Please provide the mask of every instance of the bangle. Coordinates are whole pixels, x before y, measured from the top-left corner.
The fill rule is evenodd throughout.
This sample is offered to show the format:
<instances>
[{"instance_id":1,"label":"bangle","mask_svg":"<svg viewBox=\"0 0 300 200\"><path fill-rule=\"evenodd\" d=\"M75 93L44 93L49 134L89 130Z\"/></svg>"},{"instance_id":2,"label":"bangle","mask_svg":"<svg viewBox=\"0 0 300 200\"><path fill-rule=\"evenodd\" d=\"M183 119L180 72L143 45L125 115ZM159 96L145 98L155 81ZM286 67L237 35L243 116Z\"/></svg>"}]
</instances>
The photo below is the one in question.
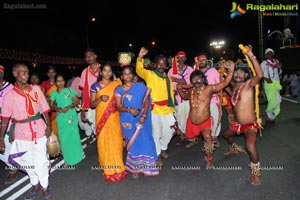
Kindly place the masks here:
<instances>
[{"instance_id":1,"label":"bangle","mask_svg":"<svg viewBox=\"0 0 300 200\"><path fill-rule=\"evenodd\" d=\"M142 114L142 117L147 118L147 115L146 114Z\"/></svg>"},{"instance_id":2,"label":"bangle","mask_svg":"<svg viewBox=\"0 0 300 200\"><path fill-rule=\"evenodd\" d=\"M249 57L252 62L255 58L256 60L256 56L249 56Z\"/></svg>"},{"instance_id":3,"label":"bangle","mask_svg":"<svg viewBox=\"0 0 300 200\"><path fill-rule=\"evenodd\" d=\"M233 74L234 70L232 70L228 69L228 73Z\"/></svg>"}]
</instances>

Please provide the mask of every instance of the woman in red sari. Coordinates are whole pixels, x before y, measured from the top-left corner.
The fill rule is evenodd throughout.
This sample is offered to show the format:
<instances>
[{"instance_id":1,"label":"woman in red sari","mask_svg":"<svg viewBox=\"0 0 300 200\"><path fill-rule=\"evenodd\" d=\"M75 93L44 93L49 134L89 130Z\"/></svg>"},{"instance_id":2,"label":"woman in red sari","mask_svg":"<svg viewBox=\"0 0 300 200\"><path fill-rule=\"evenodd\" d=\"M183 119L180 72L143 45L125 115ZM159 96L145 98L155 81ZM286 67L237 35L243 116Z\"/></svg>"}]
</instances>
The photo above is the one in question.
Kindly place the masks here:
<instances>
[{"instance_id":1,"label":"woman in red sari","mask_svg":"<svg viewBox=\"0 0 300 200\"><path fill-rule=\"evenodd\" d=\"M106 63L102 65L101 72L99 76L98 81L94 83L91 87L91 95L90 93L91 101L91 107L96 109L96 132L98 151L98 157L101 169L102 169L105 181L110 182L116 182L124 179L127 175L124 164L123 159L123 138L120 123L120 113L116 109L116 101L114 95L115 90L119 84L117 81L114 81L112 69L110 63Z\"/></svg>"}]
</instances>

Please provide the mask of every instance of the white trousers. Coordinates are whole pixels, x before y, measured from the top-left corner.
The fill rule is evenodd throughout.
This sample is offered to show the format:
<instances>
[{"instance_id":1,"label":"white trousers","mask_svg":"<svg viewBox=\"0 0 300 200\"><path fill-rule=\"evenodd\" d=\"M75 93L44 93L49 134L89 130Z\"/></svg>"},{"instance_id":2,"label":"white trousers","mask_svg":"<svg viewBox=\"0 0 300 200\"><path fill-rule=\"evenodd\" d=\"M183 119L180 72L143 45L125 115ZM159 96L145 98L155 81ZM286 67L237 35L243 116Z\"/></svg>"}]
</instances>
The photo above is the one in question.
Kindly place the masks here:
<instances>
[{"instance_id":1,"label":"white trousers","mask_svg":"<svg viewBox=\"0 0 300 200\"><path fill-rule=\"evenodd\" d=\"M20 170L26 172L29 177L31 185L36 186L34 185L40 184L43 189L46 190L49 184L49 179L50 163L49 156L47 150L47 141L48 141L46 136L36 139L36 144L34 141L30 141L20 140L16 139L12 144L10 153L9 157L9 161L16 167Z\"/></svg>"},{"instance_id":2,"label":"white trousers","mask_svg":"<svg viewBox=\"0 0 300 200\"><path fill-rule=\"evenodd\" d=\"M15 168L9 161L9 156L12 144L9 141L9 137L6 133L4 139L5 148L5 152L2 154L0 152L0 160L4 162L7 166L9 169L10 170L15 170Z\"/></svg>"},{"instance_id":3,"label":"white trousers","mask_svg":"<svg viewBox=\"0 0 300 200\"><path fill-rule=\"evenodd\" d=\"M174 130L174 129L170 127L173 126L176 121L175 120L173 113L172 114L164 115L162 115L152 114L152 133L156 147L157 154L159 155L161 152L161 150L167 150L168 146L169 143L172 138Z\"/></svg>"},{"instance_id":4,"label":"white trousers","mask_svg":"<svg viewBox=\"0 0 300 200\"><path fill-rule=\"evenodd\" d=\"M210 110L211 116L213 119L213 124L211 134L214 138L215 137L219 136L221 128L221 120L220 123L218 123L219 117L220 116L219 109L217 104L210 104Z\"/></svg>"},{"instance_id":5,"label":"white trousers","mask_svg":"<svg viewBox=\"0 0 300 200\"><path fill-rule=\"evenodd\" d=\"M184 135L186 130L186 125L187 119L189 115L190 107L190 102L188 101L184 101L175 106L175 113L176 119L180 130Z\"/></svg>"},{"instance_id":6,"label":"white trousers","mask_svg":"<svg viewBox=\"0 0 300 200\"><path fill-rule=\"evenodd\" d=\"M86 123L82 122L81 117L81 115L78 115L80 119L79 121L79 125L81 129L85 131L86 136L91 136L93 132L95 134L96 117L95 115L96 115L95 109L87 109L89 110L81 111L81 112L85 112L86 114L86 119L91 123ZM78 113L81 114L80 112Z\"/></svg>"}]
</instances>

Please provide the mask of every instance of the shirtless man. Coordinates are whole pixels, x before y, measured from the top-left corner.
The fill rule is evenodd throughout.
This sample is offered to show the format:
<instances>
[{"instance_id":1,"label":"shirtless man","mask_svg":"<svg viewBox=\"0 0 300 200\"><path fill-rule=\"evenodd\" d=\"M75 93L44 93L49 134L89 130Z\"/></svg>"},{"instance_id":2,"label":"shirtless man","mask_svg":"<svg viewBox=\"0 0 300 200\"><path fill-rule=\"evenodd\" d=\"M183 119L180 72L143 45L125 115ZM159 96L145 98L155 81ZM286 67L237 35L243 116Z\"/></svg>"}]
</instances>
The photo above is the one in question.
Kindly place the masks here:
<instances>
[{"instance_id":1,"label":"shirtless man","mask_svg":"<svg viewBox=\"0 0 300 200\"><path fill-rule=\"evenodd\" d=\"M201 70L196 70L191 74L190 79L191 84L180 85L180 84L177 85L177 89L182 98L186 100L190 98L190 110L186 125L186 138L189 140L194 140L201 132L205 142L204 144L206 165L206 169L213 169L212 156L214 148L211 133L213 121L210 111L210 102L212 97L214 93L218 92L228 85L231 80L234 69L234 64L231 60L224 63L224 67L228 70L228 75L224 81L218 84L208 85L206 77Z\"/></svg>"},{"instance_id":2,"label":"shirtless man","mask_svg":"<svg viewBox=\"0 0 300 200\"><path fill-rule=\"evenodd\" d=\"M252 51L252 47L250 46L245 46L246 50L242 52L250 58L251 62L253 63L256 74L257 75L250 79L248 79L249 73L248 68L242 67L237 67L234 72L233 79L236 83L234 89L233 94L231 98L235 113L236 117L236 122L231 122L228 128L224 133L224 137L230 145L230 151L225 153L225 155L234 153L238 153L242 150L239 146L234 143L234 135L237 134L244 133L246 140L246 146L250 157L251 165L250 163L252 175L251 179L253 185L260 185L260 178L259 180L260 173L260 167L259 156L256 147L256 136L259 125L257 121L255 113L254 94L254 87L263 77L263 73L259 63L257 59L254 55Z\"/></svg>"}]
</instances>

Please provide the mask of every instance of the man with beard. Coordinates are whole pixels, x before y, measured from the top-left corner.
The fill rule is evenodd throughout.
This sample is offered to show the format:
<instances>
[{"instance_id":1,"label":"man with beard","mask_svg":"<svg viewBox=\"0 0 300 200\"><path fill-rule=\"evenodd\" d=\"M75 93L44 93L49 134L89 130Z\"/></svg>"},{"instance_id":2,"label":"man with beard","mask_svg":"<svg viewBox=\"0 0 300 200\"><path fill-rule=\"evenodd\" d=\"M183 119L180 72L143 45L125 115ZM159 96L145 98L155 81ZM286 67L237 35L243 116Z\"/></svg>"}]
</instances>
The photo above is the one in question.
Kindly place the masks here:
<instances>
[{"instance_id":1,"label":"man with beard","mask_svg":"<svg viewBox=\"0 0 300 200\"><path fill-rule=\"evenodd\" d=\"M85 134L89 137L88 142L89 143L93 142L95 139L95 109L90 108L90 88L92 84L96 82L100 72L100 65L97 61L97 55L95 50L93 49L86 49L84 53L86 62L87 62L89 66L84 69L81 74L80 80L79 87L82 91L81 116L81 118L83 122L88 124L90 126L85 126Z\"/></svg>"},{"instance_id":2,"label":"man with beard","mask_svg":"<svg viewBox=\"0 0 300 200\"><path fill-rule=\"evenodd\" d=\"M153 137L155 142L157 154L160 155L156 165L162 166L162 158L167 159L168 155L166 151L169 143L173 135L173 131L171 127L173 127L175 123L174 112L174 94L172 82L171 78L165 73L166 69L168 68L167 63L167 59L164 55L160 55L156 57L155 62L155 68L153 71L144 68L144 61L143 57L149 52L146 48L142 47L140 50L137 60L136 67L136 71L137 75L141 77L146 82L147 86L151 89L152 109L152 119Z\"/></svg>"},{"instance_id":3,"label":"man with beard","mask_svg":"<svg viewBox=\"0 0 300 200\"><path fill-rule=\"evenodd\" d=\"M201 133L205 141L204 146L206 166L206 169L213 169L212 159L212 155L214 150L214 145L212 139L211 132L213 121L210 111L210 104L213 94L220 91L230 83L234 69L234 64L232 61L228 61L223 64L224 68L228 69L228 74L225 80L218 84L211 85L207 85L207 80L204 74L201 70L196 70L191 74L190 79L191 84L177 85L177 88L182 98L186 100L190 99L190 107L189 116L187 120L186 127L186 139L193 139Z\"/></svg>"},{"instance_id":4,"label":"man with beard","mask_svg":"<svg viewBox=\"0 0 300 200\"><path fill-rule=\"evenodd\" d=\"M252 51L252 47L250 45L245 47L245 51L242 52L249 57L254 66L256 74L257 75L250 79L247 78L250 76L248 68L242 67L236 67L233 76L235 83L234 90L231 98L235 113L236 117L236 121L232 122L224 133L224 137L230 145L230 151L223 153L226 155L232 154L236 154L244 150L234 142L234 135L237 134L244 133L246 141L246 145L250 158L251 164L250 164L252 176L251 177L252 184L256 185L260 185L260 168L259 155L256 146L256 137L259 127L256 117L255 113L254 92L254 87L263 77L263 73L259 63L257 59L254 55Z\"/></svg>"},{"instance_id":5,"label":"man with beard","mask_svg":"<svg viewBox=\"0 0 300 200\"><path fill-rule=\"evenodd\" d=\"M214 147L219 147L219 143L218 138L221 128L221 123L220 119L221 115L221 105L219 105L220 102L219 97L220 99L220 94L218 93L214 93L211 99L210 106L210 112L213 119L213 125L211 133L213 139ZM195 68L197 70L201 70L205 75L207 79L208 83L208 85L216 84L220 83L220 75L217 69L214 68L209 66L207 56L205 53L201 53L196 59ZM187 148L191 147L199 142L198 138L194 138L196 139L190 143L186 145Z\"/></svg>"},{"instance_id":6,"label":"man with beard","mask_svg":"<svg viewBox=\"0 0 300 200\"><path fill-rule=\"evenodd\" d=\"M176 91L177 84L190 84L190 76L193 71L194 71L192 67L188 66L185 64L186 60L186 55L184 51L179 51L174 58L172 68L170 68L168 74L171 78L172 79L175 96L175 115L177 120L178 126L180 133L180 140L175 144L179 145L184 141L185 135L186 122L187 120L190 107L189 106L189 101L187 100L182 99L177 90Z\"/></svg>"}]
</instances>

